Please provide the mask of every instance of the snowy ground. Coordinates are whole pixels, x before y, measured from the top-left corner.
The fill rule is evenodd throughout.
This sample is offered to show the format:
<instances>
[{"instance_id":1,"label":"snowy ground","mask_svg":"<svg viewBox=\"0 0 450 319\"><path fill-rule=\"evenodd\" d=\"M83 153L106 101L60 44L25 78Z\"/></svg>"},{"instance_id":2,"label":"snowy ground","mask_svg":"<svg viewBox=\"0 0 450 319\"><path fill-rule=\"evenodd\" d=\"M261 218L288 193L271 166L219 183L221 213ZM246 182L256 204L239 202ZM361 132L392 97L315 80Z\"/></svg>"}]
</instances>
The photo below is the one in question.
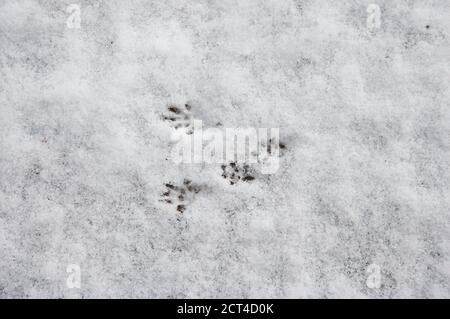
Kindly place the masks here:
<instances>
[{"instance_id":1,"label":"snowy ground","mask_svg":"<svg viewBox=\"0 0 450 319\"><path fill-rule=\"evenodd\" d=\"M389 298L450 297L450 2L446 0L358 1L270 0L112 1L0 0L0 298L76 298L143 297L147 298L224 297L275 298L350 297ZM163 119L169 105L191 105L190 114L206 126L229 127L279 128L284 149L276 175L254 174L254 180L232 184L219 164L176 164L170 159L172 123ZM176 210L184 179L195 185L196 191L187 190L183 214ZM73 265L80 267L80 288L73 287ZM168 183L175 186L170 204L164 201ZM76 12L69 4L79 5L81 24L77 29ZM372 2L380 8L379 28L373 9Z\"/></svg>"}]
</instances>

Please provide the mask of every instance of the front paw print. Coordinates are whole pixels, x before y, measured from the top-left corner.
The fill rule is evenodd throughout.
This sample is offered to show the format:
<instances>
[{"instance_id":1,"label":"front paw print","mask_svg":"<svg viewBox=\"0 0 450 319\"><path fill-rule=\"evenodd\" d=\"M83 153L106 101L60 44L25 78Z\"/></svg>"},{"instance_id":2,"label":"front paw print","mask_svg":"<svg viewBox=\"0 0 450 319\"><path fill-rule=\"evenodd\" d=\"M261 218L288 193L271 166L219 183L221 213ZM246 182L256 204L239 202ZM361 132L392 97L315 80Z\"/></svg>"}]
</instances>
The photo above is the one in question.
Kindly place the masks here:
<instances>
[{"instance_id":1,"label":"front paw print","mask_svg":"<svg viewBox=\"0 0 450 319\"><path fill-rule=\"evenodd\" d=\"M169 125L175 129L185 129L187 135L193 134L193 118L191 112L191 107L189 104L185 104L182 108L174 105L169 105L167 109L169 111L161 116L163 120L169 123Z\"/></svg>"},{"instance_id":2,"label":"front paw print","mask_svg":"<svg viewBox=\"0 0 450 319\"><path fill-rule=\"evenodd\" d=\"M192 183L192 181L186 179L183 181L183 185L179 186L173 185L175 184L169 183L165 184L166 190L162 195L162 199L160 201L174 206L179 213L183 213L186 209L186 205L188 205L193 199L194 194L196 194L200 191L200 187Z\"/></svg>"}]
</instances>

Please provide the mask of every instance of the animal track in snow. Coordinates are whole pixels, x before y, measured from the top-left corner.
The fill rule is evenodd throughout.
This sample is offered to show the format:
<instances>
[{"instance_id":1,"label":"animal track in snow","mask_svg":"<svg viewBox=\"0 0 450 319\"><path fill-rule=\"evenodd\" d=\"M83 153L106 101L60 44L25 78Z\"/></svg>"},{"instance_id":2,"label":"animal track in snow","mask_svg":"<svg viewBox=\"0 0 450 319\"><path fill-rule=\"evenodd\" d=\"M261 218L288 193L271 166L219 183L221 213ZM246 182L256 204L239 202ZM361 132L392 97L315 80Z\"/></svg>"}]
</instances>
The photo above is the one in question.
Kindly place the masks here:
<instances>
[{"instance_id":1,"label":"animal track in snow","mask_svg":"<svg viewBox=\"0 0 450 319\"><path fill-rule=\"evenodd\" d=\"M253 172L253 171L250 166L251 165L245 164L241 165L234 162L229 162L231 163L221 165L222 171L222 177L230 182L231 185L233 185L240 181L247 182L249 182L255 179Z\"/></svg>"},{"instance_id":2,"label":"animal track in snow","mask_svg":"<svg viewBox=\"0 0 450 319\"><path fill-rule=\"evenodd\" d=\"M185 129L186 134L193 134L193 117L191 113L191 106L187 103L182 107L180 107L172 104L167 107L168 112L163 114L162 117L163 120L169 123L169 125L175 129Z\"/></svg>"},{"instance_id":3,"label":"animal track in snow","mask_svg":"<svg viewBox=\"0 0 450 319\"><path fill-rule=\"evenodd\" d=\"M246 163L240 164L233 162L221 165L222 171L222 177L229 181L230 185L233 185L241 181L244 182L252 182L255 178L255 169L251 165ZM261 145L261 147L267 147L267 157L261 158L260 157L258 161L260 165L267 164L269 159L273 156L275 156L273 150L275 146L271 138L266 145ZM283 143L279 142L278 145L278 156L280 157L284 155L287 146Z\"/></svg>"},{"instance_id":4,"label":"animal track in snow","mask_svg":"<svg viewBox=\"0 0 450 319\"><path fill-rule=\"evenodd\" d=\"M160 201L170 205L173 205L179 213L183 213L186 209L186 205L190 203L193 199L194 194L198 193L200 190L200 186L193 184L189 179L184 179L182 186L177 186L171 183L165 183L166 191L162 194L162 198Z\"/></svg>"},{"instance_id":5,"label":"animal track in snow","mask_svg":"<svg viewBox=\"0 0 450 319\"><path fill-rule=\"evenodd\" d=\"M284 151L286 150L286 145L284 143L280 142L279 142L278 146L279 150L279 155L282 156L284 155ZM270 155L272 155L272 139L269 139L267 150L268 149L269 156Z\"/></svg>"}]
</instances>

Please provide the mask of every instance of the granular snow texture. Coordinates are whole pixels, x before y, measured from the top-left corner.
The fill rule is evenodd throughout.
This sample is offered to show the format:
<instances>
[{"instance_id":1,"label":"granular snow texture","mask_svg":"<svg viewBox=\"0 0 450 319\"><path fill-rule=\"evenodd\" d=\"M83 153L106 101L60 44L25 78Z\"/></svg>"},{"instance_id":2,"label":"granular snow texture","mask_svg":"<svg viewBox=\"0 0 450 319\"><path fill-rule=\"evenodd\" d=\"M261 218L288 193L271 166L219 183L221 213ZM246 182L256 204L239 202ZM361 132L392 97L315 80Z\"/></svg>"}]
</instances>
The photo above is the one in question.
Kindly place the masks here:
<instances>
[{"instance_id":1,"label":"granular snow texture","mask_svg":"<svg viewBox=\"0 0 450 319\"><path fill-rule=\"evenodd\" d=\"M0 0L0 298L450 298L450 2L446 0L358 0L188 0L182 1ZM204 128L280 128L280 169L274 174L264 174L242 167L203 163L176 163L171 159L172 133L186 118L167 119L171 105L182 108L184 117L203 121Z\"/></svg>"}]
</instances>

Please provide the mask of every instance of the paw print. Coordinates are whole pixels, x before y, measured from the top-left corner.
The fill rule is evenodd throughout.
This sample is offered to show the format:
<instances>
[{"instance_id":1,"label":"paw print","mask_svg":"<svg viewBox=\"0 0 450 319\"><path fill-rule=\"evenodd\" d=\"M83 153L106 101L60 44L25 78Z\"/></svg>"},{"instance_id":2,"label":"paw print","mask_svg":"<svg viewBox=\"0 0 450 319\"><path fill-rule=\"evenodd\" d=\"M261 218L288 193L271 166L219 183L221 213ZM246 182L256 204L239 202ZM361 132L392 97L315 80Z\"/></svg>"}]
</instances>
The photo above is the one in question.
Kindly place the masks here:
<instances>
[{"instance_id":1,"label":"paw print","mask_svg":"<svg viewBox=\"0 0 450 319\"><path fill-rule=\"evenodd\" d=\"M181 213L185 211L187 204L192 201L194 195L200 191L200 187L192 183L192 181L185 179L182 186L177 186L170 183L165 184L166 190L162 195L162 199L159 201L175 206L177 211Z\"/></svg>"},{"instance_id":2,"label":"paw print","mask_svg":"<svg viewBox=\"0 0 450 319\"><path fill-rule=\"evenodd\" d=\"M222 177L230 182L230 185L233 185L240 181L248 182L254 180L255 178L249 165L247 164L240 165L235 163L236 162L231 162L226 165L225 164L221 165L222 171Z\"/></svg>"},{"instance_id":3,"label":"paw print","mask_svg":"<svg viewBox=\"0 0 450 319\"><path fill-rule=\"evenodd\" d=\"M186 134L193 134L193 118L191 112L191 107L189 104L185 104L184 107L180 107L173 105L169 105L167 109L169 111L162 115L162 119L168 122L170 126L176 129L182 128L186 130Z\"/></svg>"},{"instance_id":4,"label":"paw print","mask_svg":"<svg viewBox=\"0 0 450 319\"><path fill-rule=\"evenodd\" d=\"M258 163L263 166L268 165L270 166L271 161L278 157L279 158L285 155L286 151L286 144L280 142L279 141L277 146L276 141L269 139L266 145L266 143L261 144L260 147L266 148L267 152L261 152L258 157Z\"/></svg>"},{"instance_id":5,"label":"paw print","mask_svg":"<svg viewBox=\"0 0 450 319\"><path fill-rule=\"evenodd\" d=\"M286 145L284 143L280 142L279 141L278 148L279 152L279 156L283 156L285 152L286 148ZM267 149L269 156L272 155L272 148L274 143L272 139L269 139L267 147ZM264 144L263 147L265 146Z\"/></svg>"}]
</instances>

